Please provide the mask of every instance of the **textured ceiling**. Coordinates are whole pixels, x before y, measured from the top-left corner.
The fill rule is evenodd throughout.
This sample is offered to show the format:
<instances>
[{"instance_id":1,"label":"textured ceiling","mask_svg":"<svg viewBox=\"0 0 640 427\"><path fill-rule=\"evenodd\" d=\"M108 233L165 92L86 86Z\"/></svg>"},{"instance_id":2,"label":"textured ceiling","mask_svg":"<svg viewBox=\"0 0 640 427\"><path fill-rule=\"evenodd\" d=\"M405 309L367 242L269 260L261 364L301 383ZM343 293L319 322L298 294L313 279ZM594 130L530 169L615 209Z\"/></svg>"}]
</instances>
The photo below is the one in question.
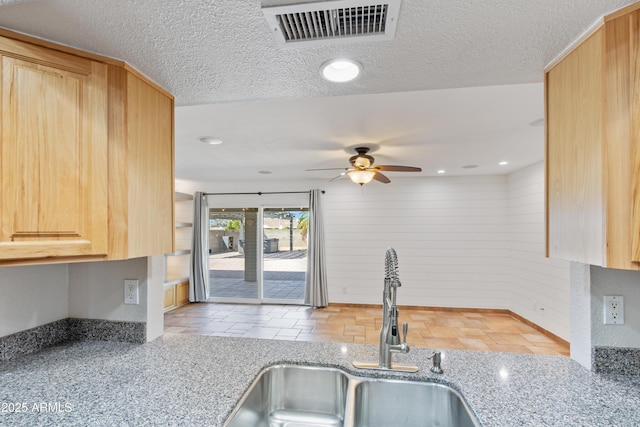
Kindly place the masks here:
<instances>
[{"instance_id":1,"label":"textured ceiling","mask_svg":"<svg viewBox=\"0 0 640 427\"><path fill-rule=\"evenodd\" d=\"M203 106L178 108L176 125L177 177L187 179L219 179L217 175L189 166L202 163L202 148L193 147L195 134L228 135L223 146L238 156L226 159L226 179L247 179L247 170L285 168L287 178L305 176L298 166L323 168L330 161L349 156L344 149L368 139L395 162L431 167L420 159L429 158L440 164L482 163L487 151L501 157L502 142L495 146L488 135L509 139L514 147L522 146L522 154L510 153L515 164L529 164L542 159L542 132L539 128L536 142L516 140L522 135L507 130L543 117L541 84L544 67L601 16L632 2L628 0L402 0L395 39L389 41L321 44L314 46L284 48L277 44L263 16L260 1L220 0L0 0L0 26L126 61L175 95L177 106ZM319 78L318 68L324 61L343 55L357 60L365 66L362 77L350 84L332 84ZM469 88L493 85L485 90L451 91L452 99L478 106L471 114L481 114L485 120L463 115L464 105L453 106L446 117L436 108L414 111L434 99L448 99L441 93L424 93L441 89ZM538 83L538 88L512 104L500 105L509 90L494 87L513 84L512 94L519 97L527 83ZM455 142L459 156L477 154L478 160L444 158L451 148L433 149ZM255 152L280 152L281 164L253 157ZM383 114L369 111L372 105L384 106L391 101L394 109ZM272 118L264 129L258 127L261 115ZM295 112L296 123L306 123L307 128L291 125L291 109ZM500 173L500 169L478 168L474 173ZM507 113L514 123L490 119ZM264 0L265 5L282 3L275 0ZM229 123L236 123L239 129L229 129ZM277 179L270 175L260 179Z\"/></svg>"}]
</instances>

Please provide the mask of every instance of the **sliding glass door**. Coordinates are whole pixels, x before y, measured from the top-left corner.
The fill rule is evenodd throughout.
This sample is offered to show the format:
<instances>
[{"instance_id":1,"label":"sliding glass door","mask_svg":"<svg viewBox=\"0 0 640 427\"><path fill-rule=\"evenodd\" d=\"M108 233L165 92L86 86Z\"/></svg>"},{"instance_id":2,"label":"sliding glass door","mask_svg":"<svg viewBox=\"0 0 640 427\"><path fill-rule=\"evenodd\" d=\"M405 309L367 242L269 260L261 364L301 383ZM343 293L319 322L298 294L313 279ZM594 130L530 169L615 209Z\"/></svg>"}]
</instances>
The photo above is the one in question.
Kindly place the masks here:
<instances>
[{"instance_id":1,"label":"sliding glass door","mask_svg":"<svg viewBox=\"0 0 640 427\"><path fill-rule=\"evenodd\" d=\"M223 208L221 209L210 209L209 249L210 291L211 299L219 301L237 301L256 302L261 299L261 291L259 283L260 272L258 262L259 258L258 248L256 244L258 232L258 208Z\"/></svg>"},{"instance_id":2,"label":"sliding glass door","mask_svg":"<svg viewBox=\"0 0 640 427\"><path fill-rule=\"evenodd\" d=\"M302 303L304 299L305 279L307 264L307 238L308 210L304 208L263 208L263 299L268 302L291 303Z\"/></svg>"},{"instance_id":3,"label":"sliding glass door","mask_svg":"<svg viewBox=\"0 0 640 427\"><path fill-rule=\"evenodd\" d=\"M209 236L210 274L210 300L218 302L277 303L302 304L304 299L305 279L307 264L307 236L308 212L306 208L248 208L211 208L209 216L210 224Z\"/></svg>"}]
</instances>

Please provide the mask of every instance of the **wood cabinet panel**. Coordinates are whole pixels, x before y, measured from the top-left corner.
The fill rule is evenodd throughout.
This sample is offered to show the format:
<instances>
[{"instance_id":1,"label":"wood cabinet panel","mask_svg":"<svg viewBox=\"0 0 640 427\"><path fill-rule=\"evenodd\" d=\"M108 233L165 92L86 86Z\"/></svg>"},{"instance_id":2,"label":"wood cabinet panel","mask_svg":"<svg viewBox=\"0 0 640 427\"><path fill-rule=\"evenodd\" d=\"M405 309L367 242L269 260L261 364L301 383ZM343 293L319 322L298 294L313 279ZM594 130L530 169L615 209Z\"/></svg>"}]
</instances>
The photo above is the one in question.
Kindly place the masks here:
<instances>
[{"instance_id":1,"label":"wood cabinet panel","mask_svg":"<svg viewBox=\"0 0 640 427\"><path fill-rule=\"evenodd\" d=\"M123 259L172 252L174 248L174 214L173 203L174 168L173 115L173 98L141 78L137 74L120 67L112 66L109 73L109 96L110 100L109 123L109 157L110 179L109 195L110 201L109 222L110 226L109 247L109 259Z\"/></svg>"},{"instance_id":2,"label":"wood cabinet panel","mask_svg":"<svg viewBox=\"0 0 640 427\"><path fill-rule=\"evenodd\" d=\"M0 53L2 61L1 176L1 212L0 259L36 258L93 255L107 254L107 151L106 68L103 64L67 55L53 56L48 52L44 56L42 48L30 49L15 41L9 43L0 37ZM24 52L30 52L34 57L26 58Z\"/></svg>"},{"instance_id":3,"label":"wood cabinet panel","mask_svg":"<svg viewBox=\"0 0 640 427\"><path fill-rule=\"evenodd\" d=\"M629 139L631 145L630 168L630 193L632 197L631 222L630 233L632 237L631 258L632 262L640 262L640 11L635 11L628 17L629 31L629 84L628 93L630 98L631 114L631 123Z\"/></svg>"},{"instance_id":4,"label":"wood cabinet panel","mask_svg":"<svg viewBox=\"0 0 640 427\"><path fill-rule=\"evenodd\" d=\"M546 75L547 141L546 145L547 185L547 246L548 256L612 268L638 270L640 266L640 11L635 6L606 17L602 26L555 65Z\"/></svg>"},{"instance_id":5,"label":"wood cabinet panel","mask_svg":"<svg viewBox=\"0 0 640 427\"><path fill-rule=\"evenodd\" d=\"M169 286L164 288L164 301L163 306L165 311L175 307L176 305L176 295L175 291L176 289L175 285L173 286Z\"/></svg>"},{"instance_id":6,"label":"wood cabinet panel","mask_svg":"<svg viewBox=\"0 0 640 427\"><path fill-rule=\"evenodd\" d=\"M631 129L633 112L631 103L633 79L631 60L630 16L625 16L605 24L604 92L605 110L603 115L604 121L603 162L605 166L603 179L605 191L604 195L606 216L605 231L607 252L605 265L616 268L633 268L631 262L631 249L632 243L631 232L632 218L630 204L632 194L631 183L632 140Z\"/></svg>"},{"instance_id":7,"label":"wood cabinet panel","mask_svg":"<svg viewBox=\"0 0 640 427\"><path fill-rule=\"evenodd\" d=\"M547 168L547 200L548 256L563 259L579 259L586 263L600 265L603 261L603 237L602 164L601 151L603 102L602 97L602 34L599 30L546 74L547 128L546 162Z\"/></svg>"},{"instance_id":8,"label":"wood cabinet panel","mask_svg":"<svg viewBox=\"0 0 640 427\"><path fill-rule=\"evenodd\" d=\"M187 281L176 284L176 305L179 306L189 303L189 282Z\"/></svg>"},{"instance_id":9,"label":"wood cabinet panel","mask_svg":"<svg viewBox=\"0 0 640 427\"><path fill-rule=\"evenodd\" d=\"M174 189L173 156L173 100L132 73L127 73L127 100L128 116L127 125L129 165L129 231L129 256L134 257L152 254L168 253L174 250L174 206L173 197Z\"/></svg>"},{"instance_id":10,"label":"wood cabinet panel","mask_svg":"<svg viewBox=\"0 0 640 427\"><path fill-rule=\"evenodd\" d=\"M167 311L189 303L188 296L188 291L189 281L184 281L176 284L165 286L164 291L164 310Z\"/></svg>"}]
</instances>

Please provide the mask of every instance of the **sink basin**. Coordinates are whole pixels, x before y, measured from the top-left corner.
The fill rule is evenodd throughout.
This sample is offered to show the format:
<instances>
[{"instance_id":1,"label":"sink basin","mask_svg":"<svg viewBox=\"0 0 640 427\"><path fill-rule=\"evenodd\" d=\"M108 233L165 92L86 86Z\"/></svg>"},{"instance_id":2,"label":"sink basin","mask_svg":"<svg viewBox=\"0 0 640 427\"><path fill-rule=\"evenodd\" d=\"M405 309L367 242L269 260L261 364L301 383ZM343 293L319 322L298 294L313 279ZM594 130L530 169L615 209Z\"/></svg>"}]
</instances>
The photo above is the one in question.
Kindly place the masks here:
<instances>
[{"instance_id":1,"label":"sink basin","mask_svg":"<svg viewBox=\"0 0 640 427\"><path fill-rule=\"evenodd\" d=\"M449 427L476 427L480 424L462 396L452 388L438 383L362 377L348 374L339 369L326 367L290 365L277 365L264 369L253 382L225 423L225 427L393 427L397 426L408 427L428 426Z\"/></svg>"},{"instance_id":2,"label":"sink basin","mask_svg":"<svg viewBox=\"0 0 640 427\"><path fill-rule=\"evenodd\" d=\"M324 427L343 426L349 379L346 373L334 368L290 365L277 365L265 369L252 384L231 415L226 427Z\"/></svg>"},{"instance_id":3,"label":"sink basin","mask_svg":"<svg viewBox=\"0 0 640 427\"><path fill-rule=\"evenodd\" d=\"M353 426L358 427L377 427L400 426L407 427L430 426L472 427L480 425L462 397L457 391L443 384L384 379L364 380L355 386L354 395L354 418Z\"/></svg>"}]
</instances>

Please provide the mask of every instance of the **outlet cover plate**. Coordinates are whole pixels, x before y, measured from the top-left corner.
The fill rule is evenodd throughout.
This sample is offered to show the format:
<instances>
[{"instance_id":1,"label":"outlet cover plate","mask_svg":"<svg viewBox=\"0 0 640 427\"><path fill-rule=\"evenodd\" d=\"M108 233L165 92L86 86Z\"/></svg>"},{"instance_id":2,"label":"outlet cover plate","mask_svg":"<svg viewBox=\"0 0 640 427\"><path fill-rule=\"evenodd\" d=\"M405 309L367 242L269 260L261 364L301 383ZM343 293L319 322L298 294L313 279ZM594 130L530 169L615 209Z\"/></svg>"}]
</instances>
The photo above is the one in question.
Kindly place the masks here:
<instances>
[{"instance_id":1,"label":"outlet cover plate","mask_svg":"<svg viewBox=\"0 0 640 427\"><path fill-rule=\"evenodd\" d=\"M604 296L604 307L603 311L604 315L604 324L611 324L620 325L624 324L624 298L621 296Z\"/></svg>"},{"instance_id":2,"label":"outlet cover plate","mask_svg":"<svg viewBox=\"0 0 640 427\"><path fill-rule=\"evenodd\" d=\"M135 279L124 279L124 304L139 304L139 280Z\"/></svg>"}]
</instances>

